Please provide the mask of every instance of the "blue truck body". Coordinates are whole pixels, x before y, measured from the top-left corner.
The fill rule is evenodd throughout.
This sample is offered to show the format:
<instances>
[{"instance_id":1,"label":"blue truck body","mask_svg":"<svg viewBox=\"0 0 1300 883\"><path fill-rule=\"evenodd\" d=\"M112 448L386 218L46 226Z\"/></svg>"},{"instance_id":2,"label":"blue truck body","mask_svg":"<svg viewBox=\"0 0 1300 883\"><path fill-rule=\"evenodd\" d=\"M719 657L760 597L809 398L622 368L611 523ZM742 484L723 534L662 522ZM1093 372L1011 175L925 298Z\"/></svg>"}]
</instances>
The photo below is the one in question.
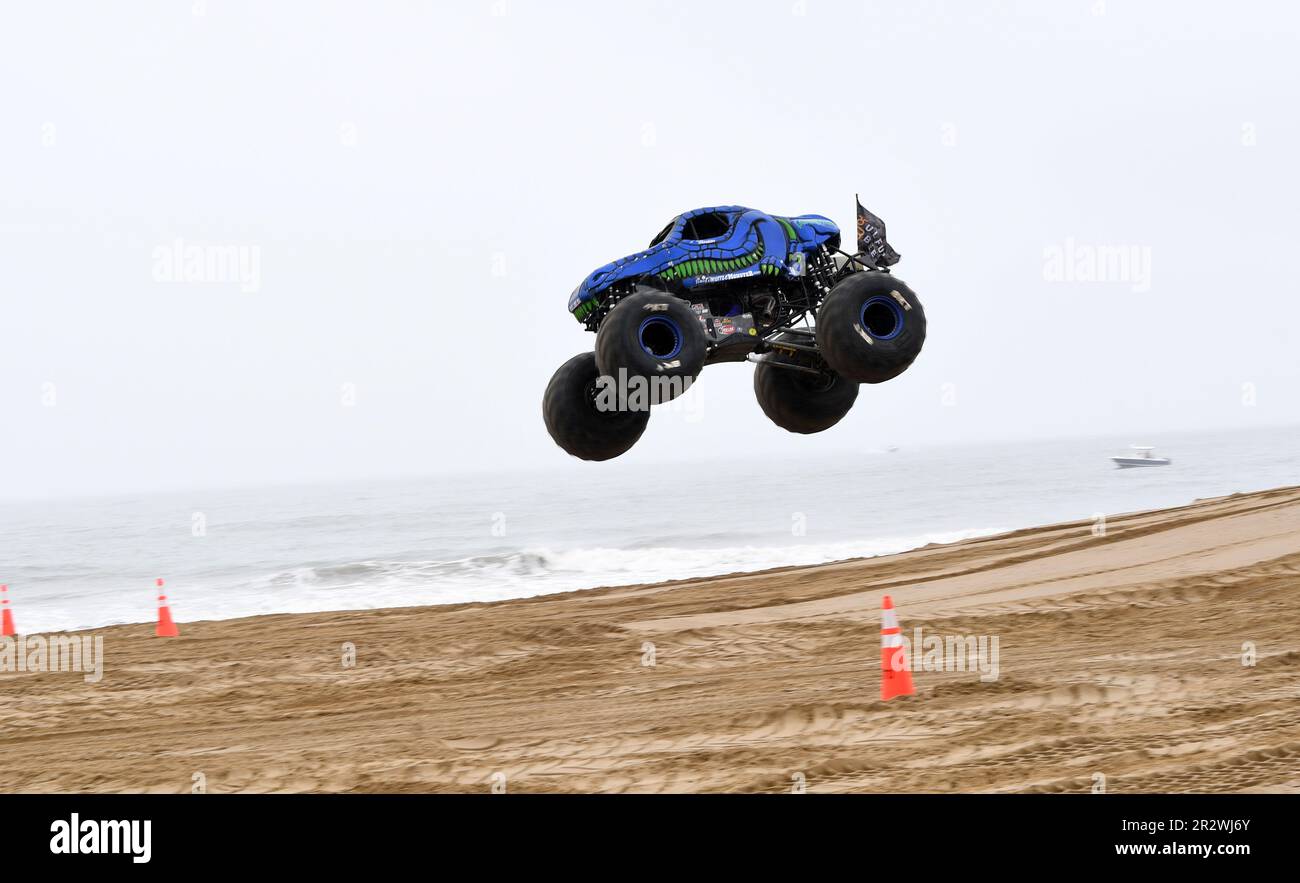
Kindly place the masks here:
<instances>
[{"instance_id":1,"label":"blue truck body","mask_svg":"<svg viewBox=\"0 0 1300 883\"><path fill-rule=\"evenodd\" d=\"M675 217L645 250L611 262L592 272L572 293L567 308L581 322L599 307L606 291L619 282L656 278L672 290L688 290L697 286L728 283L764 276L785 277L792 275L793 255L809 253L824 245L839 248L840 228L825 216L811 214L789 217L777 216L740 206L698 208Z\"/></svg>"}]
</instances>

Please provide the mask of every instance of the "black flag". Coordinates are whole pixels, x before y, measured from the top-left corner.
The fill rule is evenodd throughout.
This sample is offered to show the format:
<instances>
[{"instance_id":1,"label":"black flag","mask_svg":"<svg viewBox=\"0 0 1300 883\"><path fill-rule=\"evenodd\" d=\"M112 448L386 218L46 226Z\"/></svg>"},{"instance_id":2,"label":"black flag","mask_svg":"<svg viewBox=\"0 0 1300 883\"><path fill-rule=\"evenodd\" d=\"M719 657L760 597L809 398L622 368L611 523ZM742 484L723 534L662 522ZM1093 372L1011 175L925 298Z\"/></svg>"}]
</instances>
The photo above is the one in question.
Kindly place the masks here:
<instances>
[{"instance_id":1,"label":"black flag","mask_svg":"<svg viewBox=\"0 0 1300 883\"><path fill-rule=\"evenodd\" d=\"M858 252L875 265L881 267L888 267L898 262L901 256L887 243L885 224L882 219L868 211L861 203L859 198L855 195L857 206L857 240Z\"/></svg>"}]
</instances>

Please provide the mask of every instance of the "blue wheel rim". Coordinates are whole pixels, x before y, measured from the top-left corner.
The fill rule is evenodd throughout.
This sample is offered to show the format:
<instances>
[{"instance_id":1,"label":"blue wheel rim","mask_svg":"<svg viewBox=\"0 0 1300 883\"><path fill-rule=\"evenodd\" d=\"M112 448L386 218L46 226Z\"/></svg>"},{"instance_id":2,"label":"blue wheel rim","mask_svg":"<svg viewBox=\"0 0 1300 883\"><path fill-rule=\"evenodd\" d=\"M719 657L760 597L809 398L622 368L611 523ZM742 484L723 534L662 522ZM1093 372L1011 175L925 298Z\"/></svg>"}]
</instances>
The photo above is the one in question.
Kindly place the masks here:
<instances>
[{"instance_id":1,"label":"blue wheel rim","mask_svg":"<svg viewBox=\"0 0 1300 883\"><path fill-rule=\"evenodd\" d=\"M637 340L643 352L655 359L667 361L674 358L680 353L683 342L683 335L679 326L674 320L665 316L651 316L641 322L637 332ZM657 345L653 348L647 344L647 331ZM663 345L670 342L670 346ZM656 350L667 350L662 352Z\"/></svg>"},{"instance_id":2,"label":"blue wheel rim","mask_svg":"<svg viewBox=\"0 0 1300 883\"><path fill-rule=\"evenodd\" d=\"M859 321L864 330L876 340L890 340L900 335L904 327L904 311L892 297L879 295L868 299L863 303L859 316Z\"/></svg>"}]
</instances>

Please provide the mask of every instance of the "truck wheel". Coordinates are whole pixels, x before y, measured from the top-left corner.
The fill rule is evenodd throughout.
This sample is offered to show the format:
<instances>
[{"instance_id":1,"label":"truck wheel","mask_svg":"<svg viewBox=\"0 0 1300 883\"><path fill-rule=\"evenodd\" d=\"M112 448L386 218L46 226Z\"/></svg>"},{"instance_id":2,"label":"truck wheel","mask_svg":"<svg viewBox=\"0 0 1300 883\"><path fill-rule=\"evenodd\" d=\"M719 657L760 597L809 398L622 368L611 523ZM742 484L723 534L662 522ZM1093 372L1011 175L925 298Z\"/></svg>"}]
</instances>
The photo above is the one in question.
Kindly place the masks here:
<instances>
[{"instance_id":1,"label":"truck wheel","mask_svg":"<svg viewBox=\"0 0 1300 883\"><path fill-rule=\"evenodd\" d=\"M683 300L666 293L643 289L621 300L600 325L595 348L596 362L602 373L619 381L621 369L630 385L634 378L643 378L651 405L666 402L685 392L703 368L707 345L705 335L698 316Z\"/></svg>"},{"instance_id":2,"label":"truck wheel","mask_svg":"<svg viewBox=\"0 0 1300 883\"><path fill-rule=\"evenodd\" d=\"M759 363L754 374L754 388L760 407L773 422L787 431L804 434L821 432L836 424L850 410L858 395L859 385L829 370L817 375L775 365ZM784 354L778 347L771 356L764 357L774 362L793 362L792 357Z\"/></svg>"},{"instance_id":3,"label":"truck wheel","mask_svg":"<svg viewBox=\"0 0 1300 883\"><path fill-rule=\"evenodd\" d=\"M868 271L852 273L835 285L820 308L816 323L816 343L829 366L848 380L863 383L879 383L896 377L910 366L922 349L926 334L926 319L919 300L906 284L886 273Z\"/></svg>"},{"instance_id":4,"label":"truck wheel","mask_svg":"<svg viewBox=\"0 0 1300 883\"><path fill-rule=\"evenodd\" d=\"M549 433L556 443L568 453L583 460L600 461L614 458L628 451L641 436L648 424L649 410L629 410L603 409L601 405L607 398L599 394L597 380L600 375L593 353L583 353L567 361L555 372L544 394L543 415Z\"/></svg>"}]
</instances>

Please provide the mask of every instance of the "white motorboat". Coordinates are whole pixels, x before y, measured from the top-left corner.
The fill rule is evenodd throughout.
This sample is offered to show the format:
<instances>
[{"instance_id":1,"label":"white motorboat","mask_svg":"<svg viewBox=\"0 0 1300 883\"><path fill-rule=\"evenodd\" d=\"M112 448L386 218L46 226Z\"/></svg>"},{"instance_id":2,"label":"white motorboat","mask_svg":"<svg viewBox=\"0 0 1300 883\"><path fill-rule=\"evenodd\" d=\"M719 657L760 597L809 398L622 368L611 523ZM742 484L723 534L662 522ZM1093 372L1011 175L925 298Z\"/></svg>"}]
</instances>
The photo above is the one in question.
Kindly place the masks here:
<instances>
[{"instance_id":1,"label":"white motorboat","mask_svg":"<svg viewBox=\"0 0 1300 883\"><path fill-rule=\"evenodd\" d=\"M1160 466L1170 465L1172 461L1168 458L1153 456L1154 448L1133 445L1130 454L1111 457L1112 461L1120 468Z\"/></svg>"}]
</instances>

